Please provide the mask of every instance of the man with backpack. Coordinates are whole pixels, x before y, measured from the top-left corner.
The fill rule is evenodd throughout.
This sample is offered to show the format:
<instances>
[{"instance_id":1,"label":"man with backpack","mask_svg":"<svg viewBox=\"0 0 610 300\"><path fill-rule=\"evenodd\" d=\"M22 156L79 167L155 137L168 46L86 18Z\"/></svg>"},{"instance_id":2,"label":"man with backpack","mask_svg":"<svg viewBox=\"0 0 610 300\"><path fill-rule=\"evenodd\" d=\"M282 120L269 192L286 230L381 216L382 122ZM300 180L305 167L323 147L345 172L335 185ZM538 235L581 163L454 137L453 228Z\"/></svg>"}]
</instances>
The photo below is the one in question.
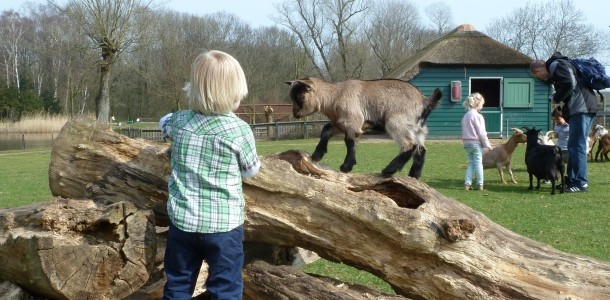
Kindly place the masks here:
<instances>
[{"instance_id":1,"label":"man with backpack","mask_svg":"<svg viewBox=\"0 0 610 300\"><path fill-rule=\"evenodd\" d=\"M563 109L564 117L570 125L568 144L568 148L569 158L567 166L567 178L565 192L571 193L580 192L586 192L588 188L587 141L587 137L592 125L592 121L598 109L598 102L593 90L586 85L577 81L578 74L572 64L567 57L556 51L547 61L536 60L531 63L530 67L530 71L533 76L544 81L551 81L555 90L550 100L555 103L564 102Z\"/></svg>"}]
</instances>

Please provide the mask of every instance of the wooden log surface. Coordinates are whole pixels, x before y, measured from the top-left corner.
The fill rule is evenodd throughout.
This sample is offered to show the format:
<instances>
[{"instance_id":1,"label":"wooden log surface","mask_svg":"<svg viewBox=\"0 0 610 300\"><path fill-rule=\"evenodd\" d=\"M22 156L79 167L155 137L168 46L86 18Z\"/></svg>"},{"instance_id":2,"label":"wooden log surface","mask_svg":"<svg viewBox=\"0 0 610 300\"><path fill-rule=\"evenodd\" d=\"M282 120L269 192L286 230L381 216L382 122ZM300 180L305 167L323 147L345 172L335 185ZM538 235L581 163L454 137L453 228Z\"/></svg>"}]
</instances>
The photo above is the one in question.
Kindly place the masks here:
<instances>
[{"instance_id":1,"label":"wooden log surface","mask_svg":"<svg viewBox=\"0 0 610 300\"><path fill-rule=\"evenodd\" d=\"M134 293L148 281L149 275L155 264L156 246L152 211L137 209L132 203L122 202L107 204L89 200L57 199L17 208L0 210L0 282L7 281L18 285L37 295L48 297L52 299L122 299Z\"/></svg>"},{"instance_id":2,"label":"wooden log surface","mask_svg":"<svg viewBox=\"0 0 610 300\"><path fill-rule=\"evenodd\" d=\"M167 145L163 145L140 139L131 139L125 136L113 132L108 124L97 123L87 118L80 118L69 122L63 128L53 144L49 173L49 185L53 195L71 199L94 199L100 197L113 201L130 201L138 207L144 209L153 209L155 216L155 220L159 226L167 226L168 222L166 209L167 193L167 178L170 169Z\"/></svg>"},{"instance_id":3,"label":"wooden log surface","mask_svg":"<svg viewBox=\"0 0 610 300\"><path fill-rule=\"evenodd\" d=\"M390 284L399 295L415 299L610 299L610 262L561 252L551 247L516 234L492 222L483 215L456 201L446 197L424 183L408 177L383 178L373 174L344 174L312 162L305 152L289 151L280 154L263 157L261 170L256 177L244 181L244 193L246 197L246 239L283 246L296 246L311 250L328 259L342 262L373 273ZM82 119L72 121L65 127L55 143L49 172L51 189L55 195L73 198L96 198L132 201L139 207L152 209L159 220L165 220L166 178L170 171L166 153L169 145L125 138L108 129Z\"/></svg>"}]
</instances>

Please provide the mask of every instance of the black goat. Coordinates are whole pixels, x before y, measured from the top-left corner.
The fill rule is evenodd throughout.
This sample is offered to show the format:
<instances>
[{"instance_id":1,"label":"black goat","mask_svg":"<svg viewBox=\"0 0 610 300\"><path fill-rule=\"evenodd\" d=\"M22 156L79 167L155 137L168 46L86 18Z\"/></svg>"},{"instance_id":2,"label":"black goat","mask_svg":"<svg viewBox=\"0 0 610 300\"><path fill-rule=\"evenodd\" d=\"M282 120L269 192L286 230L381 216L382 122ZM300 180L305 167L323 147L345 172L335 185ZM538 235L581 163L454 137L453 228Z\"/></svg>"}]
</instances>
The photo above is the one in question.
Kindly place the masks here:
<instances>
[{"instance_id":1,"label":"black goat","mask_svg":"<svg viewBox=\"0 0 610 300\"><path fill-rule=\"evenodd\" d=\"M537 177L537 184L536 189L540 189L540 180L550 180L552 185L551 195L556 194L556 181L560 179L561 183L560 193L563 193L565 188L564 177L565 169L560 148L553 145L542 145L538 143L538 138L540 130L536 130L535 127L531 129L524 127L527 138L527 142L525 154L525 161L529 177L529 190L533 190L533 176Z\"/></svg>"}]
</instances>

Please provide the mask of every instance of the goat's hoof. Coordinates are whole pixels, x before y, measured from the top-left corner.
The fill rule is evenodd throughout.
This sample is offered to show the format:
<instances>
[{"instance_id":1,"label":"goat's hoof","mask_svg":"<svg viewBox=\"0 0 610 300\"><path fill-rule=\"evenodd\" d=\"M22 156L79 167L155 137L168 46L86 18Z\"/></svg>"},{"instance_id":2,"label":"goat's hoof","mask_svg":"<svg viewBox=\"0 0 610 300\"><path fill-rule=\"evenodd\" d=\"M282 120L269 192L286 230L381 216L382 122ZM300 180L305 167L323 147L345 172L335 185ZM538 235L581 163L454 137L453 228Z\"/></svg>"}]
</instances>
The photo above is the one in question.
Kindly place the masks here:
<instances>
[{"instance_id":1,"label":"goat's hoof","mask_svg":"<svg viewBox=\"0 0 610 300\"><path fill-rule=\"evenodd\" d=\"M352 171L353 167L354 166L350 166L342 165L340 167L340 171L344 173L348 173Z\"/></svg>"},{"instance_id":2,"label":"goat's hoof","mask_svg":"<svg viewBox=\"0 0 610 300\"><path fill-rule=\"evenodd\" d=\"M393 171L385 169L383 171L382 169L381 175L384 177L392 177L397 171L398 170Z\"/></svg>"},{"instance_id":3,"label":"goat's hoof","mask_svg":"<svg viewBox=\"0 0 610 300\"><path fill-rule=\"evenodd\" d=\"M322 153L323 154L315 152L311 155L311 160L315 162L317 162L321 160L323 158L324 154Z\"/></svg>"}]
</instances>

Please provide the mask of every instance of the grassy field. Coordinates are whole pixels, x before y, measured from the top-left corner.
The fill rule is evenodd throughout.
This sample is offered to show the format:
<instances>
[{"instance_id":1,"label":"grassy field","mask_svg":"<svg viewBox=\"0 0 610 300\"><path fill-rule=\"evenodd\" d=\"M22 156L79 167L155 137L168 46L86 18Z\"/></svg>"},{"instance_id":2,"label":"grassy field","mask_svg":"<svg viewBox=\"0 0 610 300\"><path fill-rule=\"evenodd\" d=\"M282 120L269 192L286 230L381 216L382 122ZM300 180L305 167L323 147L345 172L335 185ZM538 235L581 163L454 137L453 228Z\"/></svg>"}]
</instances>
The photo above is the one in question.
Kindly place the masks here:
<instances>
[{"instance_id":1,"label":"grassy field","mask_svg":"<svg viewBox=\"0 0 610 300\"><path fill-rule=\"evenodd\" d=\"M484 214L496 223L522 235L547 244L562 251L610 261L610 217L610 199L607 188L610 181L610 163L589 162L590 191L586 193L550 195L550 185L543 185L540 191L527 189L529 179L524 164L524 145L519 146L513 156L513 168L518 184L501 185L496 169L485 170L485 191L463 191L463 181L466 165L465 155L461 143L448 141L427 141L427 160L421 180L448 197L455 199ZM50 149L36 151L20 152L0 152L0 160L2 167L0 174L0 208L14 207L50 199L47 174L50 155ZM393 142L365 141L359 142L357 156L358 162L353 171L363 173L378 173L397 153L397 147ZM334 277L341 280L375 287L387 292L391 289L381 280L365 272L325 260L321 260L306 267L305 271ZM318 139L283 141L261 141L256 144L260 155L266 155L292 149L300 149L312 154ZM332 140L329 146L329 152L321 162L337 169L342 162L345 154L345 146L341 140ZM406 176L404 170L397 176Z\"/></svg>"}]
</instances>

